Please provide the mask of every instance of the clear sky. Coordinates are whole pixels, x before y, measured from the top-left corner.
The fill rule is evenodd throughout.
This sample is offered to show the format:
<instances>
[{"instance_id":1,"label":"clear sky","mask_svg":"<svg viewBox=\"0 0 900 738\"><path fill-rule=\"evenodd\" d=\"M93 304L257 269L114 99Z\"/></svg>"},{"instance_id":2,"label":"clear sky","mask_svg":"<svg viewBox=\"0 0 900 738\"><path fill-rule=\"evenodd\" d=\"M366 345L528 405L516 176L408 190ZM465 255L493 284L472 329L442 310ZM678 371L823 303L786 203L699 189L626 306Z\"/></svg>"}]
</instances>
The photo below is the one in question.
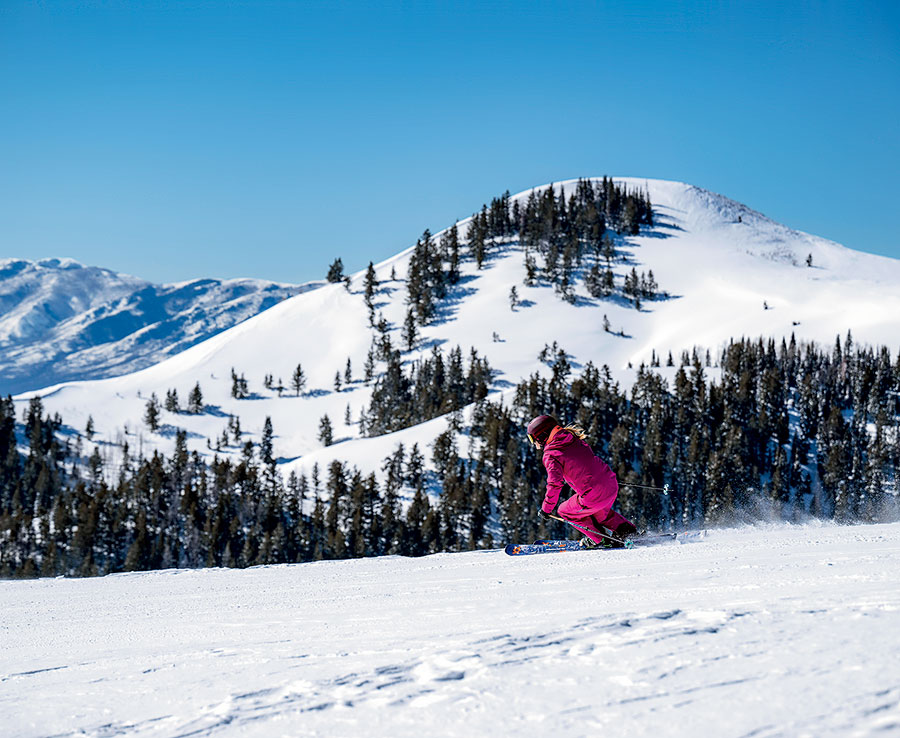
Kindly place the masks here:
<instances>
[{"instance_id":1,"label":"clear sky","mask_svg":"<svg viewBox=\"0 0 900 738\"><path fill-rule=\"evenodd\" d=\"M257 277L293 283L322 278L335 256L352 272L410 246L426 227L436 231L468 216L495 195L580 176L632 176L685 181L725 194L786 224L860 249L900 258L897 213L900 195L900 4L892 0L777 2L493 2L196 2L89 2L0 0L0 257L67 256L162 283L198 277Z\"/></svg>"}]
</instances>

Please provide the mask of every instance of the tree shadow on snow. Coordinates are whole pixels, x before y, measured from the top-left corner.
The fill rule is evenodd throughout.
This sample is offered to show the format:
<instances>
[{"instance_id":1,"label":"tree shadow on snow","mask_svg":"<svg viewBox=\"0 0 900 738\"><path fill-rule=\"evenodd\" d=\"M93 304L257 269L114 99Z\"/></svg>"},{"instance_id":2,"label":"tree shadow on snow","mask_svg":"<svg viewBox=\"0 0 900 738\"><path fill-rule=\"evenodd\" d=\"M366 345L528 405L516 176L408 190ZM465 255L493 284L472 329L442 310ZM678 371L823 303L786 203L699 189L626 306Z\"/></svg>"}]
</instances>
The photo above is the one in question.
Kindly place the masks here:
<instances>
[{"instance_id":1,"label":"tree shadow on snow","mask_svg":"<svg viewBox=\"0 0 900 738\"><path fill-rule=\"evenodd\" d=\"M665 239L674 237L674 233L665 232L665 231L682 232L686 232L682 227L673 222L656 221L653 227L642 232L638 235L659 239Z\"/></svg>"},{"instance_id":2,"label":"tree shadow on snow","mask_svg":"<svg viewBox=\"0 0 900 738\"><path fill-rule=\"evenodd\" d=\"M207 437L199 433L193 432L183 428L169 424L164 424L159 427L156 433L166 438L174 438L179 431L185 432L187 439L203 439Z\"/></svg>"},{"instance_id":3,"label":"tree shadow on snow","mask_svg":"<svg viewBox=\"0 0 900 738\"><path fill-rule=\"evenodd\" d=\"M458 311L459 305L468 297L475 294L477 290L473 287L465 286L469 283L477 279L477 276L467 275L460 278L459 282L449 288L446 298L436 301L436 307L433 319L429 325L437 326L445 324L452 321L455 317Z\"/></svg>"},{"instance_id":4,"label":"tree shadow on snow","mask_svg":"<svg viewBox=\"0 0 900 738\"><path fill-rule=\"evenodd\" d=\"M432 350L437 347L441 347L443 345L447 343L447 339L432 338L427 341L422 342L416 346L414 350L426 351L427 350Z\"/></svg>"},{"instance_id":5,"label":"tree shadow on snow","mask_svg":"<svg viewBox=\"0 0 900 738\"><path fill-rule=\"evenodd\" d=\"M221 409L221 407L217 405L204 405L203 410L200 414L205 415L211 415L215 417L224 417L226 418L230 416L230 413L227 413Z\"/></svg>"}]
</instances>

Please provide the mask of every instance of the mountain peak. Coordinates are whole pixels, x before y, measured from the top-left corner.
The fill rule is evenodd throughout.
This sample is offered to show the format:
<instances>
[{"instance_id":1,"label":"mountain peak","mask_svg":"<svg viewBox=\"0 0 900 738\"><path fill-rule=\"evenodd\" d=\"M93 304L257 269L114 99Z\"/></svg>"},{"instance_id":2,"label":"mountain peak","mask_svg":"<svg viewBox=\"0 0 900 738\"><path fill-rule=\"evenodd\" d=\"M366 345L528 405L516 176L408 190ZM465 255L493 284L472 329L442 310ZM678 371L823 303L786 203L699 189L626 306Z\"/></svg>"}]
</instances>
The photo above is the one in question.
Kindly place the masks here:
<instances>
[{"instance_id":1,"label":"mountain peak","mask_svg":"<svg viewBox=\"0 0 900 738\"><path fill-rule=\"evenodd\" d=\"M510 392L523 378L547 372L546 351L564 350L574 373L589 365L608 367L613 380L630 387L638 368L670 353L676 357L696 347L717 357L733 338L760 336L813 341L829 346L849 329L860 342L894 343L900 304L895 286L900 280L900 262L858 252L784 226L733 200L685 183L617 177L613 181L652 203L652 226L641 225L637 233L615 231L616 214L607 218L609 248L598 242L566 255L567 241L547 241L541 233L489 235L480 267L473 249L489 210L457 224L459 271L457 282L445 286L445 296L432 295L427 319L408 334L409 312L415 308L410 279L421 270L421 242L375 266L376 282L368 299L365 271L352 275L348 286L330 283L291 298L140 372L100 381L58 386L44 396L47 408L60 411L74 427L83 427L89 413L107 438L115 438L122 428L140 426L147 397L175 390L184 398L198 382L214 414L172 416L171 421L188 433L190 449L209 455L207 441L222 436L222 416L239 416L248 438L258 437L268 417L276 429L275 454L284 460L283 473L339 459L374 470L398 443L426 448L447 425L440 417L378 438L366 438L357 419L369 408L374 387L360 380L373 347L387 341L406 367L459 346L467 357L471 349L494 369L493 393ZM171 342L184 328L172 322L166 328L148 327L115 345L123 353L133 352L158 331ZM452 226L431 236L431 254L446 269ZM508 198L509 209L522 211L551 185L544 185ZM586 280L594 268L613 277L611 292L592 292ZM171 452L173 436L143 433L142 448ZM547 269L560 269L572 258L568 295L549 279ZM555 208L578 190L578 180L552 184ZM303 395L281 391L301 365L308 383ZM329 417L339 443L326 447L318 440L320 420ZM653 284L652 296L638 300L627 292L631 280ZM247 381L249 401L233 397L233 373ZM126 300L117 320L152 308ZM589 180L596 193L605 180Z\"/></svg>"}]
</instances>

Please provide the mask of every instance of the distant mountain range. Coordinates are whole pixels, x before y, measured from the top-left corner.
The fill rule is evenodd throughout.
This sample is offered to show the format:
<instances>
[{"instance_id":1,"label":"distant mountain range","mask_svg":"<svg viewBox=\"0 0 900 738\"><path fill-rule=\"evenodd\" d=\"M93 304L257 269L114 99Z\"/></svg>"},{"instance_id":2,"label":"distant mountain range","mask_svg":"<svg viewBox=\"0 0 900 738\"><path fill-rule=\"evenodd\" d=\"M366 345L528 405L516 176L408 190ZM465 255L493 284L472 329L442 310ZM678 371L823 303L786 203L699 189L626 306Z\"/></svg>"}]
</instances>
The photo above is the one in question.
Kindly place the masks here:
<instances>
[{"instance_id":1,"label":"distant mountain range","mask_svg":"<svg viewBox=\"0 0 900 738\"><path fill-rule=\"evenodd\" d=\"M102 268L84 265L70 259L31 260L0 259L0 395L16 394L66 381L104 378L129 373L148 367L241 322L290 297L317 287L322 283L295 285L251 279L200 279L174 284L157 284Z\"/></svg>"}]
</instances>

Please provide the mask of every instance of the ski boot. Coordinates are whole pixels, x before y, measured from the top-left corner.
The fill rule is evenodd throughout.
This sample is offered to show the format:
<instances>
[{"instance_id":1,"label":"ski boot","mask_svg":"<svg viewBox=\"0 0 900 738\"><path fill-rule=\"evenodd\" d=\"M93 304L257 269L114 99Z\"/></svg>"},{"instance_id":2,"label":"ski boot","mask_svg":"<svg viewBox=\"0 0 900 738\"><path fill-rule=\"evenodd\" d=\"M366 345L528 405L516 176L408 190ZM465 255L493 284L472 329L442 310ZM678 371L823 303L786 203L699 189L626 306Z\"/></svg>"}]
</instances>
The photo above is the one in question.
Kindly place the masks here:
<instances>
[{"instance_id":1,"label":"ski boot","mask_svg":"<svg viewBox=\"0 0 900 738\"><path fill-rule=\"evenodd\" d=\"M615 548L619 548L623 547L622 544L608 538L604 537L599 542L595 542L587 536L583 536L579 541L582 549L587 550Z\"/></svg>"},{"instance_id":2,"label":"ski boot","mask_svg":"<svg viewBox=\"0 0 900 738\"><path fill-rule=\"evenodd\" d=\"M634 541L642 535L632 523L624 523L615 530L610 532L612 535L623 543L625 548L630 548L634 546Z\"/></svg>"}]
</instances>

